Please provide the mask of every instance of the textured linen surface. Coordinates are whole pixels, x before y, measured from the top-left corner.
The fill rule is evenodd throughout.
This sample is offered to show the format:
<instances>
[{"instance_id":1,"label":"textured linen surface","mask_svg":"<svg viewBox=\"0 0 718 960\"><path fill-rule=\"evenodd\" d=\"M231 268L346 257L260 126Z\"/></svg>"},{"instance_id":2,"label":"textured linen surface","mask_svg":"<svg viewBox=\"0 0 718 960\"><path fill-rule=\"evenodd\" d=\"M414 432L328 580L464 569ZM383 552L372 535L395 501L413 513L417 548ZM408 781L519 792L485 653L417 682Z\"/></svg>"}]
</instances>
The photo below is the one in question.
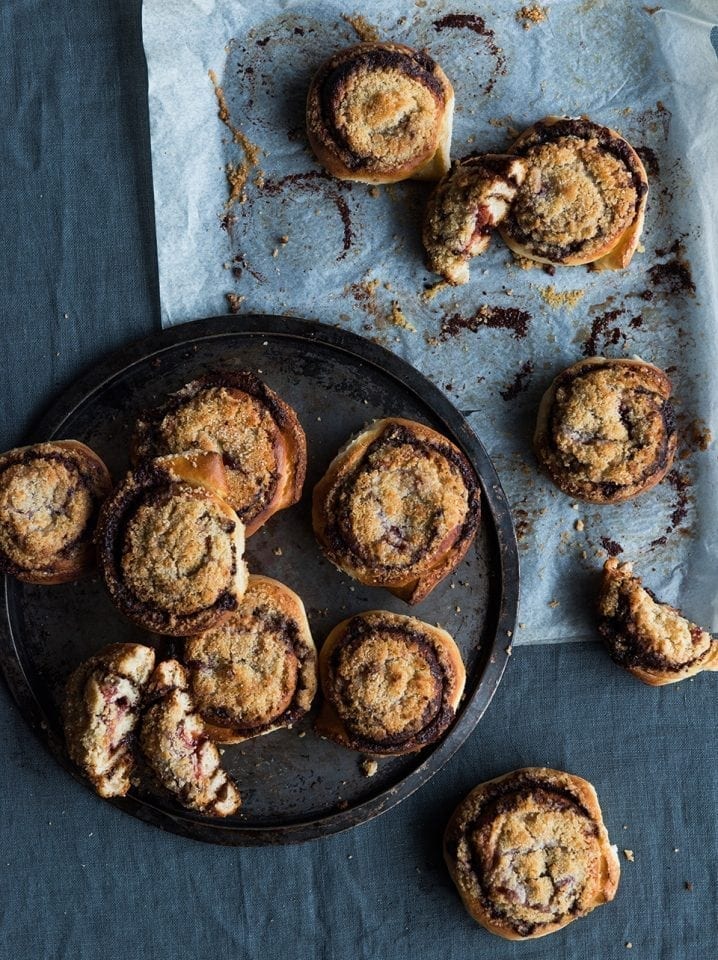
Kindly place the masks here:
<instances>
[{"instance_id":1,"label":"textured linen surface","mask_svg":"<svg viewBox=\"0 0 718 960\"><path fill-rule=\"evenodd\" d=\"M0 728L5 756L0 768L0 958L18 960L281 958L403 960L410 957L484 960L643 957L652 960L702 960L715 955L718 920L717 752L715 730L716 676L704 675L671 689L649 690L613 666L597 644L518 649L488 713L466 745L424 789L383 817L343 835L293 848L237 849L200 845L147 827L98 800L57 766L26 727L3 685L0 689ZM5 270L2 286L2 444L18 443L36 415L82 368L112 348L159 327L144 72L137 1L13 0L0 5L3 188L0 232ZM441 834L449 812L476 782L526 764L550 764L586 776L596 785L612 841L635 852L633 864L622 858L622 881L615 902L549 939L515 946L487 935L465 915L441 861Z\"/></svg>"}]
</instances>

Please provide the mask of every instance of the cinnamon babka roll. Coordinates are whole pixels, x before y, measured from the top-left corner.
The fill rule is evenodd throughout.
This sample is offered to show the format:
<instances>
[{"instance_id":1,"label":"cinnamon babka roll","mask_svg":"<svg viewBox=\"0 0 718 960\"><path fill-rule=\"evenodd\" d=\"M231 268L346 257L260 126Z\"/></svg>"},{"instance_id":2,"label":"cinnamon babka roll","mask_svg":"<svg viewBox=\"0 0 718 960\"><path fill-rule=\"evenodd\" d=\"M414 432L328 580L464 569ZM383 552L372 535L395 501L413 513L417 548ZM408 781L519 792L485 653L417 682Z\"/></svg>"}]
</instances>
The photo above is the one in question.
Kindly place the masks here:
<instances>
[{"instance_id":1,"label":"cinnamon babka roll","mask_svg":"<svg viewBox=\"0 0 718 960\"><path fill-rule=\"evenodd\" d=\"M411 604L419 602L458 565L475 536L480 517L480 489L476 475L463 453L448 439L423 424L399 418L375 421L340 451L314 490L313 523L316 536L327 557L340 569L364 584L384 587Z\"/></svg>"},{"instance_id":2,"label":"cinnamon babka roll","mask_svg":"<svg viewBox=\"0 0 718 960\"><path fill-rule=\"evenodd\" d=\"M638 359L609 359L594 357L578 362L558 375L543 397L539 408L534 444L538 460L553 481L564 493L581 500L599 503L616 503L639 495L660 482L670 468L676 451L677 435L671 396L672 386L668 376L656 366Z\"/></svg>"},{"instance_id":3,"label":"cinnamon babka roll","mask_svg":"<svg viewBox=\"0 0 718 960\"><path fill-rule=\"evenodd\" d=\"M614 898L619 883L620 867L615 847L610 844L594 787L579 776L545 768L524 768L479 785L458 805L447 826L444 841L445 861L469 914L488 931L511 941L542 937L556 931Z\"/></svg>"},{"instance_id":4,"label":"cinnamon babka roll","mask_svg":"<svg viewBox=\"0 0 718 960\"><path fill-rule=\"evenodd\" d=\"M320 651L319 664L323 703L315 725L317 732L349 748L372 755L400 755L414 752L439 739L454 720L465 685L465 670L460 651L452 637L444 630L414 618L383 611L369 611L344 621L331 631Z\"/></svg>"},{"instance_id":5,"label":"cinnamon babka roll","mask_svg":"<svg viewBox=\"0 0 718 960\"><path fill-rule=\"evenodd\" d=\"M26 582L52 584L73 581L95 568L95 552L92 538L100 504L110 491L111 479L105 464L92 450L78 441L60 440L14 449L0 456L0 570Z\"/></svg>"},{"instance_id":6,"label":"cinnamon babka roll","mask_svg":"<svg viewBox=\"0 0 718 960\"><path fill-rule=\"evenodd\" d=\"M73 673L67 683L62 708L63 726L69 756L91 782L101 797L123 796L128 792L134 765L134 734L139 718L143 692L154 666L155 654L151 648L139 644L119 643L108 646L81 664Z\"/></svg>"},{"instance_id":7,"label":"cinnamon babka roll","mask_svg":"<svg viewBox=\"0 0 718 960\"><path fill-rule=\"evenodd\" d=\"M244 560L244 525L224 498L227 491L221 457L216 453L196 452L182 456L169 456L147 461L126 477L104 504L96 532L101 571L111 598L121 612L140 626L160 634L180 636L210 628L235 610L246 588L247 572Z\"/></svg>"},{"instance_id":8,"label":"cinnamon babka roll","mask_svg":"<svg viewBox=\"0 0 718 960\"><path fill-rule=\"evenodd\" d=\"M616 558L609 558L605 563L598 601L599 631L613 660L645 683L657 686L676 682L705 670L718 671L718 644L708 632L685 618L679 610L657 599L653 593L642 585L641 578L635 575L631 563L619 563Z\"/></svg>"},{"instance_id":9,"label":"cinnamon babka roll","mask_svg":"<svg viewBox=\"0 0 718 960\"><path fill-rule=\"evenodd\" d=\"M397 43L366 42L341 50L322 64L310 85L307 103L307 130L310 143L319 162L333 175L341 179L375 183L389 183L411 178L428 180L439 179L449 168L454 99L453 88L441 68L425 53Z\"/></svg>"},{"instance_id":10,"label":"cinnamon babka roll","mask_svg":"<svg viewBox=\"0 0 718 960\"><path fill-rule=\"evenodd\" d=\"M429 200L423 223L423 241L427 256L427 267L455 286L469 281L469 260L487 250L494 229L506 216L519 187L523 183L526 167L521 159L506 155L485 154L456 162L437 186Z\"/></svg>"},{"instance_id":11,"label":"cinnamon babka roll","mask_svg":"<svg viewBox=\"0 0 718 960\"><path fill-rule=\"evenodd\" d=\"M219 625L186 641L184 658L194 701L213 740L234 743L296 723L309 709L316 692L317 676L316 652L302 601L293 591L278 581L262 576L252 575L238 609Z\"/></svg>"},{"instance_id":12,"label":"cinnamon babka roll","mask_svg":"<svg viewBox=\"0 0 718 960\"><path fill-rule=\"evenodd\" d=\"M527 175L519 186L508 214L499 227L503 239L517 256L549 264L572 265L592 263L597 268L621 269L628 265L638 244L643 225L648 189L646 172L638 155L628 142L615 131L581 118L548 117L525 131L507 151L524 160Z\"/></svg>"},{"instance_id":13,"label":"cinnamon babka roll","mask_svg":"<svg viewBox=\"0 0 718 960\"><path fill-rule=\"evenodd\" d=\"M201 717L195 710L187 688L187 679L183 667L174 659L159 664L151 676L147 691L148 706L143 717L140 732L140 744L144 758L162 787L174 795L185 807L218 817L233 815L241 804L241 798L235 785L221 766L217 746L207 737Z\"/></svg>"},{"instance_id":14,"label":"cinnamon babka roll","mask_svg":"<svg viewBox=\"0 0 718 960\"><path fill-rule=\"evenodd\" d=\"M229 502L245 525L245 536L251 536L276 512L292 505L300 499L306 470L306 444L305 435L294 410L250 371L218 371L194 380L172 395L157 409L146 413L137 424L133 441L133 457L136 463L144 458L181 453L192 449L212 451L221 454L226 470Z\"/></svg>"}]
</instances>

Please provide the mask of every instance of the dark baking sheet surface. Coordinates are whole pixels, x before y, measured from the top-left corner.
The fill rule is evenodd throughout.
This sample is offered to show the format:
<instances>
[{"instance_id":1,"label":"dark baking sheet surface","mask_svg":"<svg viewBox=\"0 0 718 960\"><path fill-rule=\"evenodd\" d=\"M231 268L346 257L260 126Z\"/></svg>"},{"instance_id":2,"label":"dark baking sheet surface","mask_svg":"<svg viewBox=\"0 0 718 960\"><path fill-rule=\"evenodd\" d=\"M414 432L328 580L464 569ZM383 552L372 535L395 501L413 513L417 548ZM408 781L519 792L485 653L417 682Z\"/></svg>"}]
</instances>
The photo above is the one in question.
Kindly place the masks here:
<instances>
[{"instance_id":1,"label":"dark baking sheet surface","mask_svg":"<svg viewBox=\"0 0 718 960\"><path fill-rule=\"evenodd\" d=\"M436 772L471 733L490 701L505 669L518 606L518 557L510 513L490 459L464 419L442 393L406 363L372 342L332 327L284 316L215 317L173 328L139 342L101 362L57 399L30 439L75 438L87 443L104 458L116 480L127 470L129 439L136 415L201 373L218 368L251 368L296 409L307 435L309 463L304 495L300 504L279 514L247 542L249 569L273 576L297 591L303 597L317 647L337 621L363 610L381 608L414 615L447 628L457 640L468 668L466 692L457 721L440 743L411 756L379 760L378 774L368 779L360 770L361 757L313 734L311 716L291 730L283 730L226 749L223 763L239 784L244 803L237 816L221 821L187 812L165 795L135 792L113 803L153 825L201 840L233 844L261 844L307 840L362 823L400 802ZM364 587L335 570L320 554L313 537L310 518L311 490L340 446L370 420L391 414L428 423L454 440L470 458L482 482L482 531L459 568L414 609L383 590ZM0 626L0 661L11 690L27 720L68 769L58 724L58 699L66 676L81 660L107 643L132 640L147 643L155 639L127 622L113 609L98 578L44 588L5 579L5 613ZM170 652L173 641L158 641L159 649Z\"/></svg>"}]
</instances>

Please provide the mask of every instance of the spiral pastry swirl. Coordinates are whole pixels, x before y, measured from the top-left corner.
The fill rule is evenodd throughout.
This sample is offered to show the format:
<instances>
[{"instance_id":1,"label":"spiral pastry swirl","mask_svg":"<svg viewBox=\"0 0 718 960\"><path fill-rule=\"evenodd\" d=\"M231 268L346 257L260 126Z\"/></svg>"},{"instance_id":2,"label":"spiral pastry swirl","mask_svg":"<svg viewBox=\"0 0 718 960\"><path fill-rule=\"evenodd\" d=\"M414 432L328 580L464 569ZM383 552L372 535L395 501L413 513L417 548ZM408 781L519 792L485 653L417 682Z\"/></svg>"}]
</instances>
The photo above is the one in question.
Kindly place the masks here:
<instances>
[{"instance_id":1,"label":"spiral pastry swirl","mask_svg":"<svg viewBox=\"0 0 718 960\"><path fill-rule=\"evenodd\" d=\"M656 686L677 682L705 670L718 671L718 644L708 632L685 618L679 610L657 599L653 593L642 585L641 578L635 575L631 563L621 563L615 558L610 558L605 562L598 600L598 630L613 660L645 683Z\"/></svg>"},{"instance_id":2,"label":"spiral pastry swirl","mask_svg":"<svg viewBox=\"0 0 718 960\"><path fill-rule=\"evenodd\" d=\"M670 468L676 451L677 437L673 407L670 400L672 385L667 375L652 364L632 359L608 359L594 357L579 362L562 372L554 381L541 401L534 440L538 460L555 484L567 495L589 502L616 503L639 495L660 482Z\"/></svg>"},{"instance_id":3,"label":"spiral pastry swirl","mask_svg":"<svg viewBox=\"0 0 718 960\"><path fill-rule=\"evenodd\" d=\"M199 452L175 457L165 457L145 462L115 489L101 510L96 534L101 572L112 600L121 612L144 628L161 634L182 636L210 628L235 610L246 588L247 572L243 558L244 538L243 524L223 497L227 494L222 463L219 454Z\"/></svg>"},{"instance_id":4,"label":"spiral pastry swirl","mask_svg":"<svg viewBox=\"0 0 718 960\"><path fill-rule=\"evenodd\" d=\"M469 260L485 252L489 245L494 229L507 215L519 187L524 182L526 166L522 160L512 156L486 154L457 161L439 183L429 199L424 219L422 236L429 268L454 286L469 282Z\"/></svg>"},{"instance_id":5,"label":"spiral pastry swirl","mask_svg":"<svg viewBox=\"0 0 718 960\"><path fill-rule=\"evenodd\" d=\"M110 491L111 480L106 466L94 452L78 441L62 440L15 449L0 456L0 570L26 582L50 584L72 581L92 570L95 565L95 552L92 540L100 504Z\"/></svg>"},{"instance_id":6,"label":"spiral pastry swirl","mask_svg":"<svg viewBox=\"0 0 718 960\"><path fill-rule=\"evenodd\" d=\"M641 160L628 142L615 131L581 118L548 117L525 131L506 152L524 161L527 174L518 189L507 216L498 227L504 240L518 256L550 264L573 265L592 263L595 268L621 269L627 266L636 250L643 225L648 189L647 176Z\"/></svg>"},{"instance_id":7,"label":"spiral pastry swirl","mask_svg":"<svg viewBox=\"0 0 718 960\"><path fill-rule=\"evenodd\" d=\"M250 575L247 589L237 610L219 625L186 641L184 655L192 696L209 734L216 741L235 743L283 727L290 727L306 714L316 693L317 679L316 652L301 599L285 585L267 577Z\"/></svg>"},{"instance_id":8,"label":"spiral pastry swirl","mask_svg":"<svg viewBox=\"0 0 718 960\"><path fill-rule=\"evenodd\" d=\"M375 755L402 755L418 750L440 738L454 719L465 684L465 670L459 649L451 636L445 631L414 618L381 611L369 611L344 621L334 628L321 648L319 661L320 679L324 701L315 725L318 733L352 749Z\"/></svg>"},{"instance_id":9,"label":"spiral pastry swirl","mask_svg":"<svg viewBox=\"0 0 718 960\"><path fill-rule=\"evenodd\" d=\"M155 662L154 649L138 644L121 643L108 646L82 663L68 679L62 706L63 727L69 756L88 779L101 797L123 796L128 792L135 764L134 747L134 733L139 720L143 694Z\"/></svg>"},{"instance_id":10,"label":"spiral pastry swirl","mask_svg":"<svg viewBox=\"0 0 718 960\"><path fill-rule=\"evenodd\" d=\"M133 440L133 458L136 463L147 458L198 450L214 451L221 454L226 472L228 491L227 499L245 525L245 536L251 536L276 512L300 500L306 469L306 438L294 410L250 371L217 371L193 381L172 395L158 409L146 412L137 423Z\"/></svg>"},{"instance_id":11,"label":"spiral pastry swirl","mask_svg":"<svg viewBox=\"0 0 718 960\"><path fill-rule=\"evenodd\" d=\"M159 663L150 679L146 693L149 704L144 713L139 736L143 756L160 785L176 797L183 806L215 817L224 817L234 814L241 804L241 798L235 785L221 766L219 753L214 743L208 738L201 718L196 711L187 687L187 678L183 667L175 659Z\"/></svg>"},{"instance_id":12,"label":"spiral pastry swirl","mask_svg":"<svg viewBox=\"0 0 718 960\"><path fill-rule=\"evenodd\" d=\"M545 768L523 768L477 786L456 808L447 827L444 840L444 858L467 910L475 920L492 933L513 941L542 937L556 931L615 897L621 870L615 848L610 845L595 790L591 784L577 776Z\"/></svg>"},{"instance_id":13,"label":"spiral pastry swirl","mask_svg":"<svg viewBox=\"0 0 718 960\"><path fill-rule=\"evenodd\" d=\"M422 424L397 417L374 422L340 451L314 490L313 529L326 555L338 568L366 585L382 586L411 604L421 601L459 563L474 538L480 519L480 489L473 469L461 451L445 437Z\"/></svg>"},{"instance_id":14,"label":"spiral pastry swirl","mask_svg":"<svg viewBox=\"0 0 718 960\"><path fill-rule=\"evenodd\" d=\"M366 42L341 50L321 65L310 86L307 102L307 132L311 146L320 163L336 178L371 183L389 183L407 179L438 179L448 170L454 101L453 88L441 68L425 53L397 43Z\"/></svg>"}]
</instances>

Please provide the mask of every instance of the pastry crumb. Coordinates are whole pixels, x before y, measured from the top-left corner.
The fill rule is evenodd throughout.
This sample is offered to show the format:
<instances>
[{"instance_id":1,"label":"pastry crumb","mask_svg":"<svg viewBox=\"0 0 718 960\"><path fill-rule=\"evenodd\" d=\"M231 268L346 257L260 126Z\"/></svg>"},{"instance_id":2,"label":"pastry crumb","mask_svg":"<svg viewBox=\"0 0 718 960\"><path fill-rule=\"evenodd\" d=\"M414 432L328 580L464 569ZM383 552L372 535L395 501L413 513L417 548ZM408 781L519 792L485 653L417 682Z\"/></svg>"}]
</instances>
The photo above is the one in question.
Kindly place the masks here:
<instances>
[{"instance_id":1,"label":"pastry crumb","mask_svg":"<svg viewBox=\"0 0 718 960\"><path fill-rule=\"evenodd\" d=\"M585 524L582 519L578 518L574 523L574 527L576 531L581 532L585 529Z\"/></svg>"},{"instance_id":2,"label":"pastry crumb","mask_svg":"<svg viewBox=\"0 0 718 960\"><path fill-rule=\"evenodd\" d=\"M688 881L685 881L684 886L685 890L689 892L693 892L693 883Z\"/></svg>"},{"instance_id":3,"label":"pastry crumb","mask_svg":"<svg viewBox=\"0 0 718 960\"><path fill-rule=\"evenodd\" d=\"M378 29L373 25L363 16L359 14L342 14L342 19L353 28L359 39L363 42L379 42L380 38Z\"/></svg>"},{"instance_id":4,"label":"pastry crumb","mask_svg":"<svg viewBox=\"0 0 718 960\"><path fill-rule=\"evenodd\" d=\"M224 294L231 314L238 314L242 303L245 299L245 296L231 292Z\"/></svg>"},{"instance_id":5,"label":"pastry crumb","mask_svg":"<svg viewBox=\"0 0 718 960\"><path fill-rule=\"evenodd\" d=\"M539 292L543 300L550 306L555 308L564 307L573 310L585 295L586 291L582 289L559 291L551 284L546 287L542 287Z\"/></svg>"},{"instance_id":6,"label":"pastry crumb","mask_svg":"<svg viewBox=\"0 0 718 960\"><path fill-rule=\"evenodd\" d=\"M372 777L378 772L378 763L376 760L367 758L362 761L360 765L362 773L366 777Z\"/></svg>"},{"instance_id":7,"label":"pastry crumb","mask_svg":"<svg viewBox=\"0 0 718 960\"><path fill-rule=\"evenodd\" d=\"M548 16L548 9L535 4L528 4L523 6L516 12L515 17L516 21L522 24L524 30L529 30L534 26L546 21Z\"/></svg>"},{"instance_id":8,"label":"pastry crumb","mask_svg":"<svg viewBox=\"0 0 718 960\"><path fill-rule=\"evenodd\" d=\"M380 196L380 192L379 188L375 185L369 188L369 195L373 198L377 198Z\"/></svg>"},{"instance_id":9,"label":"pastry crumb","mask_svg":"<svg viewBox=\"0 0 718 960\"><path fill-rule=\"evenodd\" d=\"M624 849L623 852L625 857L627 861L632 862L635 860L634 851L629 849Z\"/></svg>"},{"instance_id":10,"label":"pastry crumb","mask_svg":"<svg viewBox=\"0 0 718 960\"><path fill-rule=\"evenodd\" d=\"M275 547L273 550L273 554L278 557L282 556L283 552L281 547Z\"/></svg>"},{"instance_id":11,"label":"pastry crumb","mask_svg":"<svg viewBox=\"0 0 718 960\"><path fill-rule=\"evenodd\" d=\"M451 286L446 280L441 280L424 290L421 295L421 299L426 302L433 300L435 296L443 290L448 288Z\"/></svg>"},{"instance_id":12,"label":"pastry crumb","mask_svg":"<svg viewBox=\"0 0 718 960\"><path fill-rule=\"evenodd\" d=\"M408 321L399 304L395 299L392 303L391 311L389 316L390 320L393 325L407 330L411 332L416 332L416 328Z\"/></svg>"},{"instance_id":13,"label":"pastry crumb","mask_svg":"<svg viewBox=\"0 0 718 960\"><path fill-rule=\"evenodd\" d=\"M548 604L548 606L555 609L556 608L560 605L560 601L556 600L557 599L552 599Z\"/></svg>"}]
</instances>

